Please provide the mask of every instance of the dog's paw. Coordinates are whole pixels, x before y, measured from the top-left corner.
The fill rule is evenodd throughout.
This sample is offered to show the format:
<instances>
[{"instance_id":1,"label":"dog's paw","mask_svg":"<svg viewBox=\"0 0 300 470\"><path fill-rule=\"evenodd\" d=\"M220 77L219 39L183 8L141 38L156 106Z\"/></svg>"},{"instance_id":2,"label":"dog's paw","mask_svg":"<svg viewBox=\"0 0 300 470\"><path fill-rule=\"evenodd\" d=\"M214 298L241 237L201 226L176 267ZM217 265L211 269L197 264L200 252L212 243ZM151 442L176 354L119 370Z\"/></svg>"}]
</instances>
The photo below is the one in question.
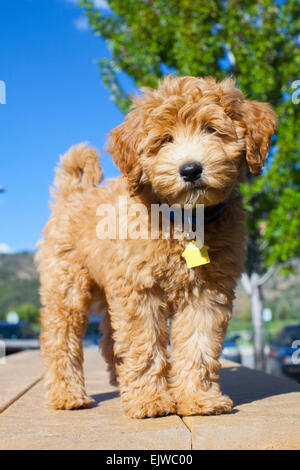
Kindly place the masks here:
<instances>
[{"instance_id":1,"label":"dog's paw","mask_svg":"<svg viewBox=\"0 0 300 470\"><path fill-rule=\"evenodd\" d=\"M194 396L186 397L184 401L177 402L176 409L177 414L181 416L204 415L219 415L225 413L231 413L233 406L233 402L229 397L225 395L213 396L209 396L209 393L205 394L200 394L200 396Z\"/></svg>"},{"instance_id":2,"label":"dog's paw","mask_svg":"<svg viewBox=\"0 0 300 470\"><path fill-rule=\"evenodd\" d=\"M85 408L89 406L94 403L94 399L93 399L83 392L81 393L69 391L64 390L64 391L52 389L47 395L47 401L50 407L57 409L63 409L68 410L81 408Z\"/></svg>"},{"instance_id":3,"label":"dog's paw","mask_svg":"<svg viewBox=\"0 0 300 470\"><path fill-rule=\"evenodd\" d=\"M95 400L88 396L81 396L72 395L68 396L57 397L54 399L50 399L49 402L52 407L56 409L63 409L68 410L81 408L85 408L89 406L95 402Z\"/></svg>"},{"instance_id":4,"label":"dog's paw","mask_svg":"<svg viewBox=\"0 0 300 470\"><path fill-rule=\"evenodd\" d=\"M150 417L163 416L176 413L176 409L175 404L169 396L170 395L166 394L149 400L149 397L145 400L132 401L126 404L125 413L128 417L133 418L143 418Z\"/></svg>"}]
</instances>

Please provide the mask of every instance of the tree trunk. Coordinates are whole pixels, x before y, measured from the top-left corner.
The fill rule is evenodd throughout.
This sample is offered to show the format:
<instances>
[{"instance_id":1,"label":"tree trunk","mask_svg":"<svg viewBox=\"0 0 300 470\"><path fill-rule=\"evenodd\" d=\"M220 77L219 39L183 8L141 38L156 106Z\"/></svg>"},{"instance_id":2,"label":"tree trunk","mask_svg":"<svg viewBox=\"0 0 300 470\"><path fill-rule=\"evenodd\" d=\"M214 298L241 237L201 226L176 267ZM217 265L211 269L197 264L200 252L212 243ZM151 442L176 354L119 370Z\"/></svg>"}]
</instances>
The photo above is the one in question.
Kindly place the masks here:
<instances>
[{"instance_id":1,"label":"tree trunk","mask_svg":"<svg viewBox=\"0 0 300 470\"><path fill-rule=\"evenodd\" d=\"M274 273L277 267L273 266L261 277L257 272L253 271L250 277L247 273L243 273L241 278L242 284L250 298L252 326L253 330L254 354L254 364L256 369L264 371L265 367L264 346L264 327L263 312L264 304L262 288L263 285Z\"/></svg>"},{"instance_id":2,"label":"tree trunk","mask_svg":"<svg viewBox=\"0 0 300 470\"><path fill-rule=\"evenodd\" d=\"M251 291L250 295L251 301L251 314L253 329L254 342L254 346L255 368L259 370L264 371L265 367L264 346L264 332L263 309L263 303L262 288L259 282L260 278L258 274L254 272L251 276Z\"/></svg>"}]
</instances>

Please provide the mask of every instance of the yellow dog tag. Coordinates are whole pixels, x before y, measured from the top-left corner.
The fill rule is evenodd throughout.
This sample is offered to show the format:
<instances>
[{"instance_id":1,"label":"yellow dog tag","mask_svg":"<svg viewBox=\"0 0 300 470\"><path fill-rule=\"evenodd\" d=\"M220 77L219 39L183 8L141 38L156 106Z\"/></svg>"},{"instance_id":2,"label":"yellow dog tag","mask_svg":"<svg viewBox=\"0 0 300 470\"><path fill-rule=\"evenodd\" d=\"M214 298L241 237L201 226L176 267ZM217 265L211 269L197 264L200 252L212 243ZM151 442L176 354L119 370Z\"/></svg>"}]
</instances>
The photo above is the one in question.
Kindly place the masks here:
<instances>
[{"instance_id":1,"label":"yellow dog tag","mask_svg":"<svg viewBox=\"0 0 300 470\"><path fill-rule=\"evenodd\" d=\"M184 257L189 268L193 268L202 265L210 263L210 259L208 253L208 247L204 245L200 249L194 241L191 241L187 246L182 254L182 257Z\"/></svg>"}]
</instances>

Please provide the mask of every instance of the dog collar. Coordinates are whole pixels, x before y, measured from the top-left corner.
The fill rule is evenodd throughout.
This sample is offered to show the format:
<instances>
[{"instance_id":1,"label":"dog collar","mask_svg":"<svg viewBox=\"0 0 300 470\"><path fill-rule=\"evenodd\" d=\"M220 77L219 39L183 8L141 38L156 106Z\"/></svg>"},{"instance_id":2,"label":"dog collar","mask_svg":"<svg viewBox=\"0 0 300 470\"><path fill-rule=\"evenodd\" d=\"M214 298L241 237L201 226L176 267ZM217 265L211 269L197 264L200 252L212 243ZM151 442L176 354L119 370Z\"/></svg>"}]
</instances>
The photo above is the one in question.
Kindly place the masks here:
<instances>
[{"instance_id":1,"label":"dog collar","mask_svg":"<svg viewBox=\"0 0 300 470\"><path fill-rule=\"evenodd\" d=\"M217 205L206 207L204 209L204 222L205 224L209 224L220 218L223 214L226 206L226 203L223 202ZM193 214L193 224L194 222L194 215L195 217L195 223L196 221L196 214Z\"/></svg>"},{"instance_id":2,"label":"dog collar","mask_svg":"<svg viewBox=\"0 0 300 470\"><path fill-rule=\"evenodd\" d=\"M185 259L188 268L193 268L210 263L210 258L208 252L209 247L203 244L203 241L200 240L200 246L199 241L195 240L195 236L194 229L196 228L197 222L196 210L194 208L192 211L192 216L189 223L189 229L185 233L185 238L189 242L186 247L181 256ZM223 214L227 203L222 202L222 203L212 206L204 207L204 224L210 224L215 221L219 219ZM170 210L170 219L174 224L174 219L175 211ZM181 209L182 222L183 226L185 222L184 217L184 213Z\"/></svg>"},{"instance_id":3,"label":"dog collar","mask_svg":"<svg viewBox=\"0 0 300 470\"><path fill-rule=\"evenodd\" d=\"M227 204L223 202L221 203L213 206L209 206L204 208L204 224L206 225L210 224L218 219L223 215L226 205ZM192 225L196 227L196 211L194 208L192 211ZM170 209L170 219L173 223L174 221L174 211ZM184 213L182 210L182 224L184 221Z\"/></svg>"},{"instance_id":4,"label":"dog collar","mask_svg":"<svg viewBox=\"0 0 300 470\"><path fill-rule=\"evenodd\" d=\"M194 240L195 236L194 230L197 224L196 211L195 208L192 212L192 217L190 221L190 229L185 233L185 237L189 242L183 251L182 256L185 260L188 268L195 268L210 263L210 258L208 253L209 247L203 244L203 240L198 241ZM225 208L226 204L224 202L217 205L206 207L204 207L204 224L210 224L218 219L223 215ZM184 214L182 210L182 224L184 224ZM174 219L174 212L170 217Z\"/></svg>"}]
</instances>

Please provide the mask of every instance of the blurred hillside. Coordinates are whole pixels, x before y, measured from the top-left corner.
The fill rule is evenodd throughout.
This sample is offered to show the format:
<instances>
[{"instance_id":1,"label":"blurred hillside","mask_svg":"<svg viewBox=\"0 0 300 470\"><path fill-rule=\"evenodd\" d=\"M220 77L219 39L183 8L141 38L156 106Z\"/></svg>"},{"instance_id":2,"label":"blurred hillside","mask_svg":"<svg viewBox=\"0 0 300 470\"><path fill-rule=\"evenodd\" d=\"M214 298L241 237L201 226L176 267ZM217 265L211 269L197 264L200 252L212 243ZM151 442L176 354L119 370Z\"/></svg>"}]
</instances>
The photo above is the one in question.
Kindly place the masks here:
<instances>
[{"instance_id":1,"label":"blurred hillside","mask_svg":"<svg viewBox=\"0 0 300 470\"><path fill-rule=\"evenodd\" d=\"M0 319L5 317L7 311L15 309L21 305L26 304L31 304L39 308L40 306L38 291L39 285L38 275L35 268L33 258L33 253L27 252L15 254L0 254Z\"/></svg>"}]
</instances>

